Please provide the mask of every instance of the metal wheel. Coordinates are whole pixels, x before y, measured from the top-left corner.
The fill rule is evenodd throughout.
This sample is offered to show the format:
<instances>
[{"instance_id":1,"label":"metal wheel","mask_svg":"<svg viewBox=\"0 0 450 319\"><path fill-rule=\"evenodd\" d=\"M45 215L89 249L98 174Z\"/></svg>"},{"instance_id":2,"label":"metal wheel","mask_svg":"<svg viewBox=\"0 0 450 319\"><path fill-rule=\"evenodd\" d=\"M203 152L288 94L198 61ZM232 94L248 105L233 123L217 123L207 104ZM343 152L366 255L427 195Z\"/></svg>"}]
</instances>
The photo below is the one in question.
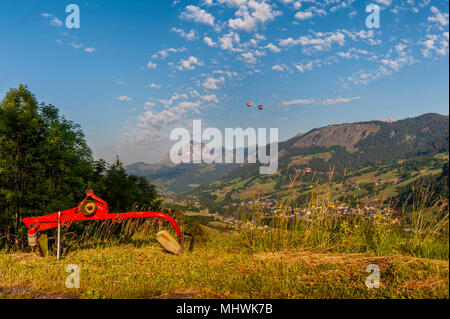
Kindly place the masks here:
<instances>
[{"instance_id":1,"label":"metal wheel","mask_svg":"<svg viewBox=\"0 0 450 319\"><path fill-rule=\"evenodd\" d=\"M86 200L82 202L80 206L80 211L84 216L89 217L94 216L97 210L97 207L94 202L87 200Z\"/></svg>"}]
</instances>

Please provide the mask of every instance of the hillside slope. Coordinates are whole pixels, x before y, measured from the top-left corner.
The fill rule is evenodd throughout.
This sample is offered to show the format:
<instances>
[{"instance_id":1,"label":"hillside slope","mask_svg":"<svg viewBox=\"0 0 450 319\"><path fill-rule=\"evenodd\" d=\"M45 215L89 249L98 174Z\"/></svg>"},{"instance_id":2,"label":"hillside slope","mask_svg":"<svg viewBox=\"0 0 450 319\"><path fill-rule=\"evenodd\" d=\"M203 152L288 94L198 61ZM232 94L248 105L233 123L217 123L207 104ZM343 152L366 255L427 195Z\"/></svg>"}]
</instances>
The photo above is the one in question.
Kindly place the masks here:
<instances>
[{"instance_id":1,"label":"hillside slope","mask_svg":"<svg viewBox=\"0 0 450 319\"><path fill-rule=\"evenodd\" d=\"M333 167L336 173L346 170L360 169L369 163L375 163L381 161L386 161L396 158L412 157L418 155L435 154L449 151L449 117L437 114L426 114L421 116L393 122L376 121L348 124L334 125L318 129L314 129L307 133L293 138L279 144L279 169L283 175L301 168L309 167L316 171L326 171ZM249 164L238 168L225 177L244 177L258 173L259 165Z\"/></svg>"}]
</instances>

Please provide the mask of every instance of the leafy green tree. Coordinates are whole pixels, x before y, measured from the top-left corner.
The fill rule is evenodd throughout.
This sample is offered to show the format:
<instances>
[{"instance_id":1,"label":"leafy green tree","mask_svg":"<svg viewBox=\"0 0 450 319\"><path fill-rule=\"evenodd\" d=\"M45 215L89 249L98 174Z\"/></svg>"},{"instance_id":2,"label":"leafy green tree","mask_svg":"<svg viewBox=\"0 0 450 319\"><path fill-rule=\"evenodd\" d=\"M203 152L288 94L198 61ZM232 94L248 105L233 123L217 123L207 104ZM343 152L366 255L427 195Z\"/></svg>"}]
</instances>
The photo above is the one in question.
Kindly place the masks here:
<instances>
[{"instance_id":1,"label":"leafy green tree","mask_svg":"<svg viewBox=\"0 0 450 319\"><path fill-rule=\"evenodd\" d=\"M7 242L16 241L18 233L24 235L26 230L22 222L23 217L38 216L73 207L81 201L87 188L93 188L99 196L104 197L115 211L126 211L135 205L155 210L160 208L160 202L156 190L145 178L127 174L120 159L110 165L103 160L93 161L92 152L86 143L84 134L80 126L60 115L58 109L51 105L39 104L33 94L22 84L17 88L11 89L0 103L0 240L5 237Z\"/></svg>"},{"instance_id":2,"label":"leafy green tree","mask_svg":"<svg viewBox=\"0 0 450 319\"><path fill-rule=\"evenodd\" d=\"M36 205L36 200L33 190L39 182L44 163L35 160L41 156L39 147L43 142L44 122L38 112L38 104L34 95L22 84L16 89L11 89L0 103L0 201L1 221L9 235L10 232L16 233L20 226L22 216L30 213Z\"/></svg>"},{"instance_id":3,"label":"leafy green tree","mask_svg":"<svg viewBox=\"0 0 450 319\"><path fill-rule=\"evenodd\" d=\"M158 199L157 193L153 185L151 185L145 177L140 177L133 175L128 175L122 163L118 157L115 162L106 169L103 182L105 186L105 193L104 197L108 202L109 207L116 212L119 212L129 210L136 204L145 209L152 210L156 210L160 208L160 202Z\"/></svg>"}]
</instances>

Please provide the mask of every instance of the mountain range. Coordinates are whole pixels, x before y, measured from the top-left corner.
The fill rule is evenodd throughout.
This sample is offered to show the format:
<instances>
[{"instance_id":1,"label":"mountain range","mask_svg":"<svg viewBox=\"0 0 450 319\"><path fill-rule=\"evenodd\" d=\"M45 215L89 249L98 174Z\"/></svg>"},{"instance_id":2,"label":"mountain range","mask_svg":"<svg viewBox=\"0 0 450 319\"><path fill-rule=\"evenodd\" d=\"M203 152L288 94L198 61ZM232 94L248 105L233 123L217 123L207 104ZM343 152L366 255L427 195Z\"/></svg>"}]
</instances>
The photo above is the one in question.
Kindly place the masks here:
<instances>
[{"instance_id":1,"label":"mountain range","mask_svg":"<svg viewBox=\"0 0 450 319\"><path fill-rule=\"evenodd\" d=\"M396 159L409 158L449 152L449 116L429 113L417 117L394 121L373 121L332 125L312 130L304 134L299 134L286 141L279 143L279 168L275 176L279 176L279 183L282 177L307 169L315 173L316 178L326 178L326 173L332 169L334 174L341 175L378 163L384 163ZM146 177L163 193L174 193L178 194L192 190L199 187L237 178L241 180L259 175L260 164L209 164L203 163L174 165L167 157L158 164L134 163L126 167L128 173Z\"/></svg>"}]
</instances>

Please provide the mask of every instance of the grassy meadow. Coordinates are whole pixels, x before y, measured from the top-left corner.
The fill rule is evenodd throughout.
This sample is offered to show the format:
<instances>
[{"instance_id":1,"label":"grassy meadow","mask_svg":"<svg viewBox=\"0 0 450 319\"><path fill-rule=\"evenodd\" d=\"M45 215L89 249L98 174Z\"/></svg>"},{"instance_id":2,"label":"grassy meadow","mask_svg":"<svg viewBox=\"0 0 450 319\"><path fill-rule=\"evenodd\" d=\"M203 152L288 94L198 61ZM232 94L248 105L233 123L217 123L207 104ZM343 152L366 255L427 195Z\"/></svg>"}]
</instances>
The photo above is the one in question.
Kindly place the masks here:
<instances>
[{"instance_id":1,"label":"grassy meadow","mask_svg":"<svg viewBox=\"0 0 450 319\"><path fill-rule=\"evenodd\" d=\"M130 220L119 225L107 222L93 223L75 238L69 229L63 236L72 246L70 253L58 262L53 256L41 257L31 252L0 251L0 298L449 298L449 273L448 206L445 200L432 200L428 189L420 189L414 197L412 209L400 211L395 217L381 214L372 217L360 216L343 217L328 196L311 197L308 216L294 218L288 214L289 200L280 203L273 218L266 220L257 204L240 208L238 226L234 228L214 228L218 221L209 225L187 224L185 216L179 212L170 212L184 228L195 234L196 244L193 251L176 256L163 251L153 237L156 231L167 226L154 219L145 221ZM80 289L66 289L66 267L71 264L80 266ZM365 271L368 265L377 265L380 271L380 288L367 289L366 278L371 274Z\"/></svg>"},{"instance_id":2,"label":"grassy meadow","mask_svg":"<svg viewBox=\"0 0 450 319\"><path fill-rule=\"evenodd\" d=\"M1 282L0 297L5 298L448 298L448 276L449 268L448 261L425 259L399 255L379 256L373 253L338 253L323 249L291 249L268 252L256 252L242 247L240 237L234 234L212 233L208 242L199 244L193 251L177 256L166 253L154 242L141 245L135 243L81 248L71 252L67 257L59 261L52 257L43 258L34 254L18 253L0 255ZM64 271L69 263L80 266L80 289L68 289L65 285L66 278L69 274ZM380 288L368 289L365 284L368 274L365 270L370 263L380 267Z\"/></svg>"}]
</instances>

